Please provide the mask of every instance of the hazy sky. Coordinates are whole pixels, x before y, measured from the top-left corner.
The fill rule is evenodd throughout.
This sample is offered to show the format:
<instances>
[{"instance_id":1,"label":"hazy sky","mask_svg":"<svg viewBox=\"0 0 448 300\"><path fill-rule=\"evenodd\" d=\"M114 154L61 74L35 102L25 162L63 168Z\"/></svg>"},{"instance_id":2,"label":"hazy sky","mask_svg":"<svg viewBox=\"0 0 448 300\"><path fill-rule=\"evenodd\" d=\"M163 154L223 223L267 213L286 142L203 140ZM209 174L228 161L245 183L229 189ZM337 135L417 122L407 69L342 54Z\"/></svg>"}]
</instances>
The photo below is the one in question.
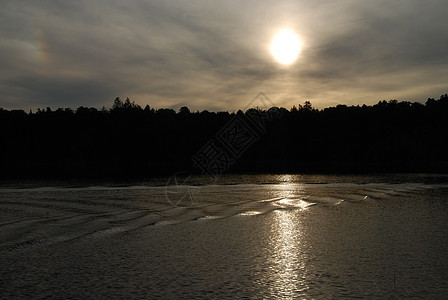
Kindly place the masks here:
<instances>
[{"instance_id":1,"label":"hazy sky","mask_svg":"<svg viewBox=\"0 0 448 300\"><path fill-rule=\"evenodd\" d=\"M289 108L309 100L316 107L322 108L339 104L372 104L384 99L422 101L448 92L448 6L446 0L370 0L350 0L332 1L320 0L294 1L290 0L222 1L192 0L188 1L152 0L60 0L1 0L0 5L0 107L27 109L41 107L111 107L114 97L129 98L142 106L178 108L185 105L194 110L236 110L244 107L261 90L277 105ZM269 51L269 45L275 32L281 28L291 28L299 35L303 43L302 51L294 64L287 66L277 63Z\"/></svg>"}]
</instances>

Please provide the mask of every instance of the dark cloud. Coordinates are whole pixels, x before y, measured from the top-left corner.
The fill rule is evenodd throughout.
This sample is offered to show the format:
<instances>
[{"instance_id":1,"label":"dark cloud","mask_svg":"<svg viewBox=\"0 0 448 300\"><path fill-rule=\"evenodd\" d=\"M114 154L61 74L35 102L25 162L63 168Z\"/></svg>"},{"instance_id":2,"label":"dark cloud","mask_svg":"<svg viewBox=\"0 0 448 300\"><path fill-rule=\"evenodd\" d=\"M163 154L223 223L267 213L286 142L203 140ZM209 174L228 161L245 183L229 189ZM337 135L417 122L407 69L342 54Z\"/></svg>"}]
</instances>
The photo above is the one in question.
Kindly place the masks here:
<instances>
[{"instance_id":1,"label":"dark cloud","mask_svg":"<svg viewBox=\"0 0 448 300\"><path fill-rule=\"evenodd\" d=\"M142 105L149 104L154 107L177 107L186 105L194 109L238 109L243 107L260 91L264 91L275 103L288 107L309 100L321 107L341 103L354 104L371 103L382 99L421 100L446 92L448 74L446 70L448 39L445 19L448 9L443 1L324 1L234 1L120 1L14 1L4 0L0 5L0 106L10 108L46 107L109 106L116 96L129 97ZM286 67L277 64L270 55L268 46L274 32L281 27L291 27L301 35L304 43L303 50L296 64Z\"/></svg>"}]
</instances>

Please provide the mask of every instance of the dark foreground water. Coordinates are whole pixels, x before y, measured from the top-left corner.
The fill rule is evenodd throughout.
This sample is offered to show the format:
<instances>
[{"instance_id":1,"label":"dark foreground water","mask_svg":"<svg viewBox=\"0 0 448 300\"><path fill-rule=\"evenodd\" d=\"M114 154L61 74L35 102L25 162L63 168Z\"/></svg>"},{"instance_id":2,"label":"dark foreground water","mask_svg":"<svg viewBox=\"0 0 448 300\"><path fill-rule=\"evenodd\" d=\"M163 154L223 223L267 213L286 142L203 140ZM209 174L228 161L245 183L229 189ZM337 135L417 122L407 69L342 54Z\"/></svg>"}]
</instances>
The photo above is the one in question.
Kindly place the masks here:
<instances>
[{"instance_id":1,"label":"dark foreground water","mask_svg":"<svg viewBox=\"0 0 448 300\"><path fill-rule=\"evenodd\" d=\"M146 182L133 185L76 186L72 184L53 184L3 185L0 189L0 298L197 298L212 299L235 298L273 299L280 298L408 298L443 299L448 293L448 177L422 175L348 176L258 175L254 176L227 176L213 183L203 178L177 178L178 185L165 186L163 181Z\"/></svg>"}]
</instances>

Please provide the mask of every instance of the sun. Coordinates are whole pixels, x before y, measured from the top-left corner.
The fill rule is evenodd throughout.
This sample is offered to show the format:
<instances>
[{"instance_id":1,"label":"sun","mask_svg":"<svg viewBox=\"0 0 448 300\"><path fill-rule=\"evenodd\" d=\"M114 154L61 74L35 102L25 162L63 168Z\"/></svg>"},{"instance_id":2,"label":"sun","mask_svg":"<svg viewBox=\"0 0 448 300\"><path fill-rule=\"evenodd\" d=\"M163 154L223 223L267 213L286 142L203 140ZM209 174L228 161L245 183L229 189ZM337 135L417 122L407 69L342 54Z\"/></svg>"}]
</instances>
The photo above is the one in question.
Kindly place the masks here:
<instances>
[{"instance_id":1,"label":"sun","mask_svg":"<svg viewBox=\"0 0 448 300\"><path fill-rule=\"evenodd\" d=\"M275 35L270 45L270 50L275 59L282 64L288 65L294 62L297 58L300 52L302 44L300 39L296 33L289 29L280 29Z\"/></svg>"}]
</instances>

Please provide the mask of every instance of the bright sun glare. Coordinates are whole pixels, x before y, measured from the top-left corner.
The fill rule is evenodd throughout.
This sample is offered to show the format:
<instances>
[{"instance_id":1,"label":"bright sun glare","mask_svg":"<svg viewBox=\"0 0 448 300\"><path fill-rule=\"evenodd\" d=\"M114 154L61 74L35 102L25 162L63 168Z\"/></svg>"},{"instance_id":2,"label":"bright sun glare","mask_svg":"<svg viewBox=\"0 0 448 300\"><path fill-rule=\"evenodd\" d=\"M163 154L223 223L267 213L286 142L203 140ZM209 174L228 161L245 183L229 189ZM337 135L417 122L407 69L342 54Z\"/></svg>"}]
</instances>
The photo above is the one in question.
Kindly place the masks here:
<instances>
[{"instance_id":1,"label":"bright sun glare","mask_svg":"<svg viewBox=\"0 0 448 300\"><path fill-rule=\"evenodd\" d=\"M282 29L277 32L272 41L270 45L270 50L273 55L277 61L285 65L290 64L296 60L300 52L302 44L297 34L295 34L292 30L288 29Z\"/></svg>"}]
</instances>

